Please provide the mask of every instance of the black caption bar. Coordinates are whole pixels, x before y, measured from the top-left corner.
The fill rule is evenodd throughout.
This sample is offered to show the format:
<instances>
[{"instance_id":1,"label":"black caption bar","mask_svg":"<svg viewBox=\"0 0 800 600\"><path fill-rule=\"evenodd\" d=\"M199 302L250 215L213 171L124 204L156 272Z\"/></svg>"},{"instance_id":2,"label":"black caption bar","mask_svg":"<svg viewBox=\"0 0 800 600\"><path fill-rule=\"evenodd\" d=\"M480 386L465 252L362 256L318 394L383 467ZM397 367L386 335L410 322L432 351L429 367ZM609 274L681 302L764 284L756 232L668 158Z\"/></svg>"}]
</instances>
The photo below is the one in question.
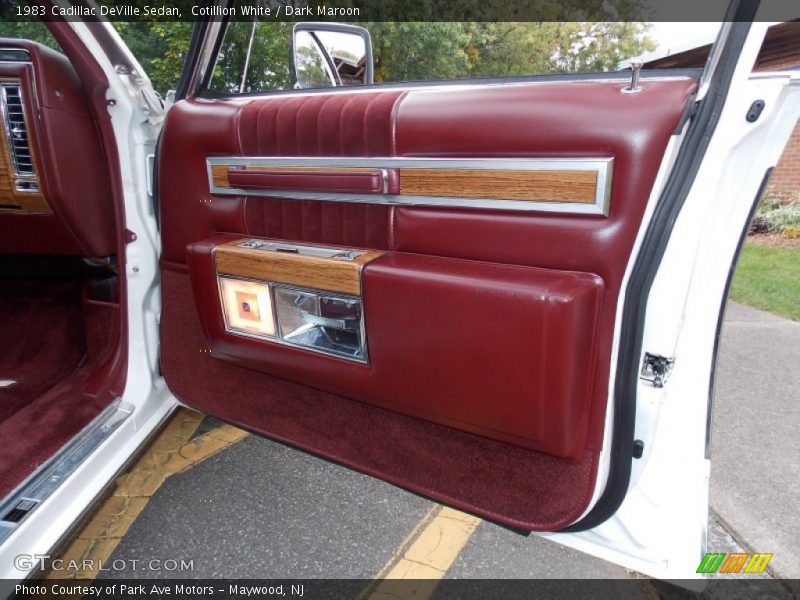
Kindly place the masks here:
<instances>
[{"instance_id":1,"label":"black caption bar","mask_svg":"<svg viewBox=\"0 0 800 600\"><path fill-rule=\"evenodd\" d=\"M102 581L78 580L13 582L0 580L0 596L40 600L53 599L77 600L81 598L97 598L109 600L196 600L200 599L235 600L250 598L282 598L310 600L329 600L380 597L486 600L511 598L598 599L694 598L700 596L674 585L654 580L639 579L619 580L535 580L332 580L328 579L286 580L117 580L111 579ZM755 597L770 598L791 598L792 591L797 589L797 580L754 580L743 577L739 579L710 580L702 597L739 598Z\"/></svg>"},{"instance_id":2,"label":"black caption bar","mask_svg":"<svg viewBox=\"0 0 800 600\"><path fill-rule=\"evenodd\" d=\"M517 21L523 22L562 21L641 21L716 22L722 19L730 0L672 0L668 2L649 0L456 0L445 2L425 0L254 0L214 3L209 0L76 0L56 4L42 0L0 0L0 18L7 20L80 20L107 19L113 21L197 21L209 18L224 18L235 21L267 20L284 21L367 21L474 22ZM800 4L795 0L761 0L761 9L757 18L761 21L784 21L800 18ZM746 2L759 0L740 0Z\"/></svg>"}]
</instances>

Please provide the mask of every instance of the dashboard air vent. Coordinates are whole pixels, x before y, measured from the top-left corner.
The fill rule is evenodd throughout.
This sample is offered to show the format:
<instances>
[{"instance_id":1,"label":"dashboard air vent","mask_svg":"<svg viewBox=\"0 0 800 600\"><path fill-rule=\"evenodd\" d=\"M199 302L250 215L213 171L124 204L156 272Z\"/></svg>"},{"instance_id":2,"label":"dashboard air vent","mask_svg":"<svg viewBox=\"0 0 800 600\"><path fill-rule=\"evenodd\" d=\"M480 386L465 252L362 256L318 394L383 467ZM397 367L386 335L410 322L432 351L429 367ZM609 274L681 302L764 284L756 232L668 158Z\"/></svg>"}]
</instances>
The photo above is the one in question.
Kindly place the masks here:
<instances>
[{"instance_id":1,"label":"dashboard air vent","mask_svg":"<svg viewBox=\"0 0 800 600\"><path fill-rule=\"evenodd\" d=\"M5 129L12 163L15 174L21 176L34 176L35 173L24 116L20 84L2 84L2 105Z\"/></svg>"}]
</instances>

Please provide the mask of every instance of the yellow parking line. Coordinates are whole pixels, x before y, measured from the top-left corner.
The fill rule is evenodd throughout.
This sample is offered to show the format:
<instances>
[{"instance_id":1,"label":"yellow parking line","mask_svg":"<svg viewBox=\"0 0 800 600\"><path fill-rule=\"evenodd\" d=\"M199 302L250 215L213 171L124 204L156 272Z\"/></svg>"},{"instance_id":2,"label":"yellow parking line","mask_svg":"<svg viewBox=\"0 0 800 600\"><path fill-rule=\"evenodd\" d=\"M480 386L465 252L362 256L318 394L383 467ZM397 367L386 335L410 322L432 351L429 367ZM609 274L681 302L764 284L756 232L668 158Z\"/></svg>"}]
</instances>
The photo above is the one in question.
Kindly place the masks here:
<instances>
[{"instance_id":1,"label":"yellow parking line","mask_svg":"<svg viewBox=\"0 0 800 600\"><path fill-rule=\"evenodd\" d=\"M398 546L387 561L384 566L373 578L375 580L383 580L397 563L402 559L406 551L416 540L424 529L439 513L444 508L440 505L434 504L417 523L411 531L406 537ZM367 598L370 594L362 595Z\"/></svg>"},{"instance_id":2,"label":"yellow parking line","mask_svg":"<svg viewBox=\"0 0 800 600\"><path fill-rule=\"evenodd\" d=\"M382 599L413 598L419 600L430 597L455 561L481 522L479 518L450 508L437 505L426 514L386 564L376 576L380 581L366 589L363 596L375 600ZM404 583L400 580L419 580L414 584Z\"/></svg>"},{"instance_id":3,"label":"yellow parking line","mask_svg":"<svg viewBox=\"0 0 800 600\"><path fill-rule=\"evenodd\" d=\"M187 470L246 437L247 432L225 424L191 440L205 415L182 407L171 418L167 425L139 459L126 473L117 478L115 491L101 506L61 555L63 570L46 572L40 575L49 579L95 579L103 562L107 561L131 526L147 505L152 497L170 476Z\"/></svg>"},{"instance_id":4,"label":"yellow parking line","mask_svg":"<svg viewBox=\"0 0 800 600\"><path fill-rule=\"evenodd\" d=\"M187 470L246 437L249 433L229 425L223 425L191 440L204 415L182 407L171 418L168 424L133 467L117 479L115 491L101 506L59 558L63 559L62 565L75 564L78 568L41 573L42 577L53 579L93 579L98 575L100 566L107 561L133 523L168 477ZM376 574L374 583L363 591L358 598L365 599L411 598L418 600L429 598L455 561L481 522L480 518L440 505L433 505L401 543L381 570ZM417 580L412 585L401 580Z\"/></svg>"}]
</instances>

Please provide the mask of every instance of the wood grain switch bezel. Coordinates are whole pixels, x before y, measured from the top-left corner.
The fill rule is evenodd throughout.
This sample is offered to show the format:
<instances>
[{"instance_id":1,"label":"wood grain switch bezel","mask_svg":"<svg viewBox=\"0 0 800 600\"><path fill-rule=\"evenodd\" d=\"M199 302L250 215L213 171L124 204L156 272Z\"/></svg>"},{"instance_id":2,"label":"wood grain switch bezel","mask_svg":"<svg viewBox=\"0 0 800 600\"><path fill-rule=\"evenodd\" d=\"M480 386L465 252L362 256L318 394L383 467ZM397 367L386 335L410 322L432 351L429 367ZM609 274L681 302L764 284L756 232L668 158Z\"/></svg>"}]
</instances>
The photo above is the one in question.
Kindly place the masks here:
<instances>
[{"instance_id":1,"label":"wood grain switch bezel","mask_svg":"<svg viewBox=\"0 0 800 600\"><path fill-rule=\"evenodd\" d=\"M217 245L214 251L216 268L218 274L271 282L356 296L361 296L361 276L364 265L382 256L384 252L377 250L369 250L351 260L262 250L240 247L249 238L243 238Z\"/></svg>"}]
</instances>

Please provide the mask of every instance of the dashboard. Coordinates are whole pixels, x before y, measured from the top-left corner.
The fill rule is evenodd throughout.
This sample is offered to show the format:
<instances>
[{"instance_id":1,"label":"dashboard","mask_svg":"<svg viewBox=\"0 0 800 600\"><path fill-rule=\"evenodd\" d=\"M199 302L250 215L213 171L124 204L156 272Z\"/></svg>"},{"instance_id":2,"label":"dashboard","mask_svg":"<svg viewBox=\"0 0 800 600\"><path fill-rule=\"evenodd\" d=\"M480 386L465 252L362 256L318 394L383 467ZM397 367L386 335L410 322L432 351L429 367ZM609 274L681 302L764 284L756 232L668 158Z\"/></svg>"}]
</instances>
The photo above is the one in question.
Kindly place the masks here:
<instances>
[{"instance_id":1,"label":"dashboard","mask_svg":"<svg viewBox=\"0 0 800 600\"><path fill-rule=\"evenodd\" d=\"M29 214L52 214L52 210L41 192L34 160L36 155L35 140L31 140L28 133L31 128L29 111L24 105L24 98L28 96L32 82L24 66L31 63L30 55L26 50L16 49L7 49L0 52L0 58L16 67L6 66L4 71L19 71L19 77L6 76L0 79L0 110L2 114L3 126L0 133L0 192L2 196L1 211L11 211ZM23 91L23 79L28 89Z\"/></svg>"},{"instance_id":2,"label":"dashboard","mask_svg":"<svg viewBox=\"0 0 800 600\"><path fill-rule=\"evenodd\" d=\"M0 253L80 255L87 257L105 257L116 252L116 239L111 189L96 121L78 74L64 55L40 44L21 39L0 39L0 187Z\"/></svg>"}]
</instances>

